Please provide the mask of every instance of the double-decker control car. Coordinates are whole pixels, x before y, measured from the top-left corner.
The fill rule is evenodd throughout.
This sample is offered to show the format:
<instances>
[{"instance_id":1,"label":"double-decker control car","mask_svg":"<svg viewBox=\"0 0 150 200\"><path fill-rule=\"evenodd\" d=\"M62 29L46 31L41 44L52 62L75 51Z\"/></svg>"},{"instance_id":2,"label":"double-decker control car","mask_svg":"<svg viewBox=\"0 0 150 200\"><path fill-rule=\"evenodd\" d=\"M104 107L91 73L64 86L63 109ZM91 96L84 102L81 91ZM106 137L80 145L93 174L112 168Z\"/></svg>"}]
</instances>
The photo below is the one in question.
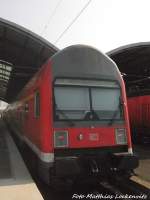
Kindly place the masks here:
<instances>
[{"instance_id":1,"label":"double-decker control car","mask_svg":"<svg viewBox=\"0 0 150 200\"><path fill-rule=\"evenodd\" d=\"M133 155L130 132L126 96L124 82L120 73L115 63L105 55L96 49L85 45L74 45L59 51L53 56L42 66L40 70L28 83L19 95L14 103L8 106L3 115L7 122L14 131L20 140L24 142L33 152L37 170L39 175L45 182L50 183L54 179L73 182L79 180L80 178L85 179L92 177L102 177L109 173L117 172L124 174L132 171L138 164L137 158Z\"/></svg>"}]
</instances>

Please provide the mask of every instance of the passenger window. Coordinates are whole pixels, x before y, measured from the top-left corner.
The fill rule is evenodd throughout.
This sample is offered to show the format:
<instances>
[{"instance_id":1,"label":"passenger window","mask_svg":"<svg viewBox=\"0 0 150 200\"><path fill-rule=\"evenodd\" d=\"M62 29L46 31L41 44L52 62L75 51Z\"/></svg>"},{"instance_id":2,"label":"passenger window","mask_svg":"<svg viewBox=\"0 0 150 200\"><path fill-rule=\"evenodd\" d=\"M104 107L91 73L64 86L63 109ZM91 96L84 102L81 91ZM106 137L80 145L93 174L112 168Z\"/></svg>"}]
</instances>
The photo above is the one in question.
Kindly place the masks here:
<instances>
[{"instance_id":1,"label":"passenger window","mask_svg":"<svg viewBox=\"0 0 150 200\"><path fill-rule=\"evenodd\" d=\"M27 103L25 103L25 108L24 108L26 113L30 112L29 111L29 104Z\"/></svg>"},{"instance_id":2,"label":"passenger window","mask_svg":"<svg viewBox=\"0 0 150 200\"><path fill-rule=\"evenodd\" d=\"M34 104L34 113L36 118L40 117L40 96L39 92L37 92L35 93Z\"/></svg>"}]
</instances>

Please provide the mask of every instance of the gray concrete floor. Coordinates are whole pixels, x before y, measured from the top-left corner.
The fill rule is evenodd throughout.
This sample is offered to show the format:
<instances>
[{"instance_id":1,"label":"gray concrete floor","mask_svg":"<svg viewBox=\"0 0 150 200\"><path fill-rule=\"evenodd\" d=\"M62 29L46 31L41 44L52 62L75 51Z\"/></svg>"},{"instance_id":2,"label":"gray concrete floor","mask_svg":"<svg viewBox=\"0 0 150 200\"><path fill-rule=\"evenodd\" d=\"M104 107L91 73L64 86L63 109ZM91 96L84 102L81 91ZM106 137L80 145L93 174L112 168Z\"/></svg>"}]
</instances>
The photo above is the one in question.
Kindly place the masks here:
<instances>
[{"instance_id":1,"label":"gray concrete floor","mask_svg":"<svg viewBox=\"0 0 150 200\"><path fill-rule=\"evenodd\" d=\"M148 145L138 145L134 146L134 152L139 156L140 162L139 166L135 171L138 176L143 179L150 182L150 144Z\"/></svg>"},{"instance_id":2,"label":"gray concrete floor","mask_svg":"<svg viewBox=\"0 0 150 200\"><path fill-rule=\"evenodd\" d=\"M15 144L6 127L2 121L0 121L0 200L29 200L27 199L35 200L43 200L42 196L37 188L37 187L29 173Z\"/></svg>"}]
</instances>

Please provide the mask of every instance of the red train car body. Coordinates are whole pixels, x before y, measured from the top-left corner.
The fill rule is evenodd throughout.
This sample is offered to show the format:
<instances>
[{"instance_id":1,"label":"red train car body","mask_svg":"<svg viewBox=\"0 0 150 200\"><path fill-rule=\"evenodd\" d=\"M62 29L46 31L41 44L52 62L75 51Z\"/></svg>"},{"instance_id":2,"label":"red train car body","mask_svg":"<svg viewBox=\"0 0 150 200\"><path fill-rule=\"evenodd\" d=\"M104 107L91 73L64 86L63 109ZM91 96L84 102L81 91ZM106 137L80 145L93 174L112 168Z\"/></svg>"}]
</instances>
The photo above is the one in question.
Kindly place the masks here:
<instances>
[{"instance_id":1,"label":"red train car body","mask_svg":"<svg viewBox=\"0 0 150 200\"><path fill-rule=\"evenodd\" d=\"M132 148L129 125L126 96L124 83L120 73L114 62L105 55L92 47L81 45L74 45L58 52L45 63L41 69L29 82L17 98L17 101L8 106L4 113L4 117L9 125L15 129L17 136L29 146L36 156L36 167L41 178L49 184L53 178L64 179L65 178L75 180L80 176L87 177L104 175L109 171L115 171L123 172L132 170L137 167L138 161L132 152Z\"/></svg>"},{"instance_id":2,"label":"red train car body","mask_svg":"<svg viewBox=\"0 0 150 200\"><path fill-rule=\"evenodd\" d=\"M128 98L128 104L129 116L131 128L132 134L132 138L134 143L150 143L150 95L147 94L147 95L131 97Z\"/></svg>"}]
</instances>

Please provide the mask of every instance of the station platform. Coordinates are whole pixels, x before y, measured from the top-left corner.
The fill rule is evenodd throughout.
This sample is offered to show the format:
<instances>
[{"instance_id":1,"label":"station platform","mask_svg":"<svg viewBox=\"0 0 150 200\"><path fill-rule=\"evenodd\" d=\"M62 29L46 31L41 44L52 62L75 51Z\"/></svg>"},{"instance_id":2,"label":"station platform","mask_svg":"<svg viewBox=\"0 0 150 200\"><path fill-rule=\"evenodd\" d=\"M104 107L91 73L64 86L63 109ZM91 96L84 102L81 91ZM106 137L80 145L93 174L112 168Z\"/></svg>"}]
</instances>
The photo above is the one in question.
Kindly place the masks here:
<instances>
[{"instance_id":1,"label":"station platform","mask_svg":"<svg viewBox=\"0 0 150 200\"><path fill-rule=\"evenodd\" d=\"M149 182L150 184L150 143L148 146L148 144L146 145L135 145L133 149L134 149L134 151L137 155L139 158L139 166L135 171L136 174L142 179Z\"/></svg>"},{"instance_id":2,"label":"station platform","mask_svg":"<svg viewBox=\"0 0 150 200\"><path fill-rule=\"evenodd\" d=\"M28 171L22 158L10 134L2 120L0 120L0 199L5 200L26 200L30 199L35 200L43 200L43 198L32 178Z\"/></svg>"}]
</instances>

